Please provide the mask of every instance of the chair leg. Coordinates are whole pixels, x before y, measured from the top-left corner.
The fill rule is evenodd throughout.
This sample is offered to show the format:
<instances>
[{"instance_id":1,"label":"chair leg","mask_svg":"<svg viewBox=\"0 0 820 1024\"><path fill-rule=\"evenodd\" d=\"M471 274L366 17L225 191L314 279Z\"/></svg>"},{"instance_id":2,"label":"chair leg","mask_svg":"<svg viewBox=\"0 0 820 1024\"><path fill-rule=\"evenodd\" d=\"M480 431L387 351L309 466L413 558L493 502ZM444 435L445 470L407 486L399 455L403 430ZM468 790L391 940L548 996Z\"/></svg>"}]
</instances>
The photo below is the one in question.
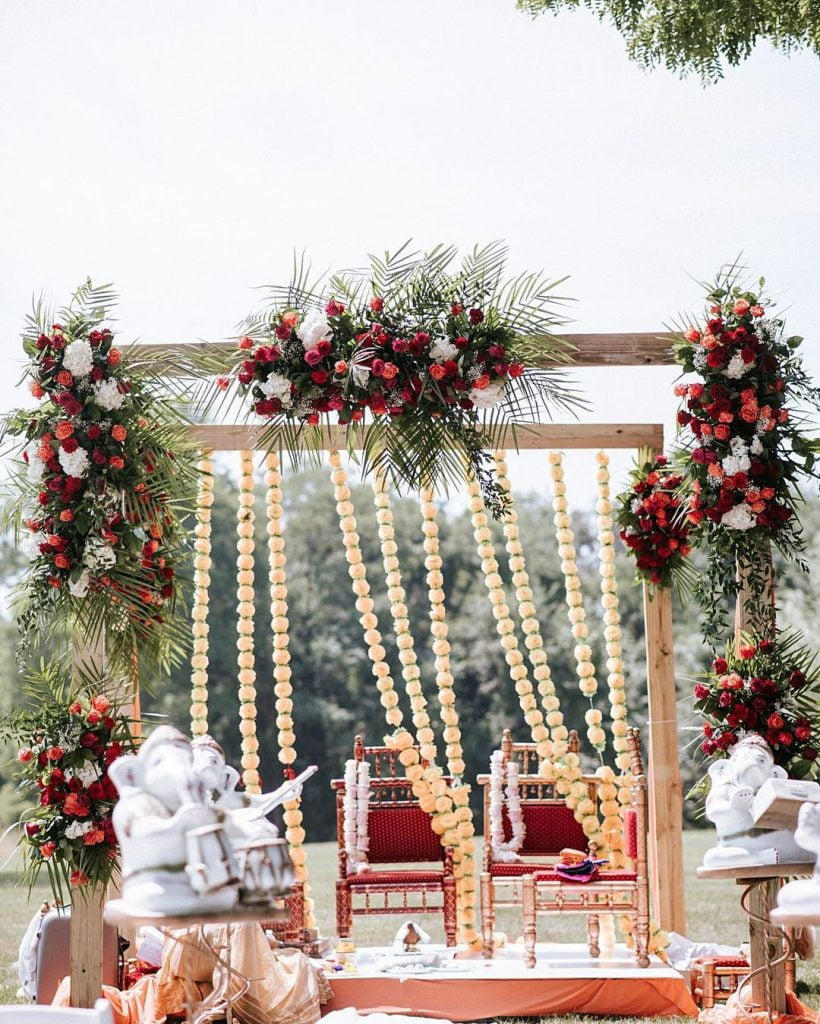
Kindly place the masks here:
<instances>
[{"instance_id":1,"label":"chair leg","mask_svg":"<svg viewBox=\"0 0 820 1024\"><path fill-rule=\"evenodd\" d=\"M537 930L536 921L536 887L534 875L523 875L522 880L522 914L524 945L524 964L526 968L534 968L536 964L536 934Z\"/></svg>"},{"instance_id":2,"label":"chair leg","mask_svg":"<svg viewBox=\"0 0 820 1024\"><path fill-rule=\"evenodd\" d=\"M483 956L489 960L494 954L494 946L493 935L495 924L492 877L489 873L483 872L480 879L480 892L483 948Z\"/></svg>"},{"instance_id":3,"label":"chair leg","mask_svg":"<svg viewBox=\"0 0 820 1024\"><path fill-rule=\"evenodd\" d=\"M336 924L338 937L345 938L350 936L352 929L352 911L351 896L349 888L344 880L337 880L336 885Z\"/></svg>"},{"instance_id":4,"label":"chair leg","mask_svg":"<svg viewBox=\"0 0 820 1024\"><path fill-rule=\"evenodd\" d=\"M455 877L449 876L443 879L443 910L446 946L451 948L457 944L457 901Z\"/></svg>"},{"instance_id":5,"label":"chair leg","mask_svg":"<svg viewBox=\"0 0 820 1024\"><path fill-rule=\"evenodd\" d=\"M715 999L715 967L714 963L710 961L706 961L703 965L703 979L702 983L703 987L702 1004L702 1009L710 1009L714 1007Z\"/></svg>"},{"instance_id":6,"label":"chair leg","mask_svg":"<svg viewBox=\"0 0 820 1024\"><path fill-rule=\"evenodd\" d=\"M639 916L636 921L635 934L635 949L638 965L643 968L650 967L649 948L649 928L648 921Z\"/></svg>"},{"instance_id":7,"label":"chair leg","mask_svg":"<svg viewBox=\"0 0 820 1024\"><path fill-rule=\"evenodd\" d=\"M598 914L589 914L587 917L587 923L588 945L589 953L592 958L598 958L600 954L599 935L600 937L600 920Z\"/></svg>"}]
</instances>

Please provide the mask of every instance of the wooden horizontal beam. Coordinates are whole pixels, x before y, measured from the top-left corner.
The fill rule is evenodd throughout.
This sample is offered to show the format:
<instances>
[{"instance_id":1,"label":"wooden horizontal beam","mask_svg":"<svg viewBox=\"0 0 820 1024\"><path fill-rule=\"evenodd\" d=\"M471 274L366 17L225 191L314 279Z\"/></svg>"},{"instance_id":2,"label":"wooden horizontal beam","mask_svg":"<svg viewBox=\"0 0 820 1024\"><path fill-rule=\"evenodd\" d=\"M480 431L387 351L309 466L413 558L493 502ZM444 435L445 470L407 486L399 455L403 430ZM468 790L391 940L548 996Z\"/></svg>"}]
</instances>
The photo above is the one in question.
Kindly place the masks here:
<instances>
[{"instance_id":1,"label":"wooden horizontal beam","mask_svg":"<svg viewBox=\"0 0 820 1024\"><path fill-rule=\"evenodd\" d=\"M503 439L503 444L510 449L527 450L566 449L635 449L646 446L659 451L663 450L663 426L659 424L578 424L543 424L516 428L515 438L510 434ZM219 451L258 449L265 425L254 424L220 425L195 425L189 430L198 447ZM346 450L347 444L347 431L340 427L323 427L322 432L321 448Z\"/></svg>"},{"instance_id":2,"label":"wooden horizontal beam","mask_svg":"<svg viewBox=\"0 0 820 1024\"><path fill-rule=\"evenodd\" d=\"M653 332L629 332L625 333L599 333L567 334L561 336L572 348L572 364L579 366L637 366L670 365L674 363L671 352L672 335ZM146 344L136 344L131 350L136 357L161 364L169 375L175 374L175 357L182 355L189 357L204 356L212 360L223 359L227 363L236 352L236 342L197 342ZM541 366L560 365L545 360Z\"/></svg>"}]
</instances>

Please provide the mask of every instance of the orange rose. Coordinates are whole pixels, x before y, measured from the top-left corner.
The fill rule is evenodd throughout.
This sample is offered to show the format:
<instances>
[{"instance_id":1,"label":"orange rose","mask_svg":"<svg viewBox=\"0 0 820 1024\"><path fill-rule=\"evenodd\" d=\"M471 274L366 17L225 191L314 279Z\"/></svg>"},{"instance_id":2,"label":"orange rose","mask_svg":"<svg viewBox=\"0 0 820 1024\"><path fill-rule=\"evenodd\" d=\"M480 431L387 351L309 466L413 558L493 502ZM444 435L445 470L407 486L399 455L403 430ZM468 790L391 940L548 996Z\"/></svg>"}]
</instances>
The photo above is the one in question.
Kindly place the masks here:
<instances>
[{"instance_id":1,"label":"orange rose","mask_svg":"<svg viewBox=\"0 0 820 1024\"><path fill-rule=\"evenodd\" d=\"M747 405L742 406L740 413L742 419L746 422L751 423L756 422L758 415L758 410L756 405L747 404Z\"/></svg>"},{"instance_id":2,"label":"orange rose","mask_svg":"<svg viewBox=\"0 0 820 1024\"><path fill-rule=\"evenodd\" d=\"M163 534L163 527L159 524L152 524L150 528L150 532L152 537L157 538L161 538Z\"/></svg>"},{"instance_id":3,"label":"orange rose","mask_svg":"<svg viewBox=\"0 0 820 1024\"><path fill-rule=\"evenodd\" d=\"M114 367L119 364L122 358L122 355L121 351L115 348L110 348L107 358L108 365Z\"/></svg>"},{"instance_id":4,"label":"orange rose","mask_svg":"<svg viewBox=\"0 0 820 1024\"><path fill-rule=\"evenodd\" d=\"M59 385L66 388L71 386L73 383L73 378L70 372L63 370L57 374L56 380Z\"/></svg>"},{"instance_id":5,"label":"orange rose","mask_svg":"<svg viewBox=\"0 0 820 1024\"><path fill-rule=\"evenodd\" d=\"M122 424L117 424L112 427L111 436L116 441L121 442L125 440L127 436L127 430Z\"/></svg>"},{"instance_id":6,"label":"orange rose","mask_svg":"<svg viewBox=\"0 0 820 1024\"><path fill-rule=\"evenodd\" d=\"M726 412L721 412L718 417L720 422L727 424L733 422L734 417L733 414Z\"/></svg>"},{"instance_id":7,"label":"orange rose","mask_svg":"<svg viewBox=\"0 0 820 1024\"><path fill-rule=\"evenodd\" d=\"M724 472L722 468L719 464L713 463L709 464L707 472L709 476L719 479L723 478Z\"/></svg>"},{"instance_id":8,"label":"orange rose","mask_svg":"<svg viewBox=\"0 0 820 1024\"><path fill-rule=\"evenodd\" d=\"M125 465L124 460L119 456L114 456L110 457L109 461L109 465L114 469L118 470L122 470Z\"/></svg>"},{"instance_id":9,"label":"orange rose","mask_svg":"<svg viewBox=\"0 0 820 1024\"><path fill-rule=\"evenodd\" d=\"M44 396L45 392L42 386L39 381L35 380L29 385L31 395L38 399Z\"/></svg>"},{"instance_id":10,"label":"orange rose","mask_svg":"<svg viewBox=\"0 0 820 1024\"><path fill-rule=\"evenodd\" d=\"M54 564L57 568L65 570L69 568L71 564L70 560L66 556L62 554L57 554L54 559Z\"/></svg>"},{"instance_id":11,"label":"orange rose","mask_svg":"<svg viewBox=\"0 0 820 1024\"><path fill-rule=\"evenodd\" d=\"M83 844L87 846L98 844L104 842L105 838L104 830L93 828L83 835Z\"/></svg>"},{"instance_id":12,"label":"orange rose","mask_svg":"<svg viewBox=\"0 0 820 1024\"><path fill-rule=\"evenodd\" d=\"M397 367L395 363L385 363L382 372L382 376L386 380L392 380L399 371L398 365Z\"/></svg>"},{"instance_id":13,"label":"orange rose","mask_svg":"<svg viewBox=\"0 0 820 1024\"><path fill-rule=\"evenodd\" d=\"M60 440L65 440L73 434L74 427L70 422L64 421L59 423L55 431L56 438Z\"/></svg>"},{"instance_id":14,"label":"orange rose","mask_svg":"<svg viewBox=\"0 0 820 1024\"><path fill-rule=\"evenodd\" d=\"M90 877L83 871L79 870L75 870L71 872L69 880L71 887L79 887L87 885L90 881Z\"/></svg>"},{"instance_id":15,"label":"orange rose","mask_svg":"<svg viewBox=\"0 0 820 1024\"><path fill-rule=\"evenodd\" d=\"M473 385L475 389L479 390L483 390L487 388L491 383L491 379L489 375L483 374L475 380Z\"/></svg>"},{"instance_id":16,"label":"orange rose","mask_svg":"<svg viewBox=\"0 0 820 1024\"><path fill-rule=\"evenodd\" d=\"M59 517L60 521L65 523L69 523L73 521L74 517L74 512L70 509L65 509L60 512Z\"/></svg>"},{"instance_id":17,"label":"orange rose","mask_svg":"<svg viewBox=\"0 0 820 1024\"><path fill-rule=\"evenodd\" d=\"M718 440L725 441L729 439L730 433L729 427L725 424L718 424L714 429L714 435Z\"/></svg>"},{"instance_id":18,"label":"orange rose","mask_svg":"<svg viewBox=\"0 0 820 1024\"><path fill-rule=\"evenodd\" d=\"M288 311L282 315L281 319L283 324L287 327L293 329L298 324L299 316L296 311Z\"/></svg>"}]
</instances>

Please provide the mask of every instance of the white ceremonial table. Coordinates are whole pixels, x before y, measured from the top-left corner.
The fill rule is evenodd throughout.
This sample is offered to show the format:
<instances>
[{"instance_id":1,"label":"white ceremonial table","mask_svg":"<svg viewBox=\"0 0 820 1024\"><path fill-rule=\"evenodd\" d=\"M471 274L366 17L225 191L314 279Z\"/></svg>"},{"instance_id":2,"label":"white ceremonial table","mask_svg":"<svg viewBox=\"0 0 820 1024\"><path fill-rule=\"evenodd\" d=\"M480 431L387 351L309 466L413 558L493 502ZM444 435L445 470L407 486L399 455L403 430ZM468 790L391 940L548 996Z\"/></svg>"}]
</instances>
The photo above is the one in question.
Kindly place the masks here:
<instances>
[{"instance_id":1,"label":"white ceremonial table","mask_svg":"<svg viewBox=\"0 0 820 1024\"><path fill-rule=\"evenodd\" d=\"M287 910L279 906L237 908L230 911L185 916L154 913L132 914L123 900L112 900L105 905L104 920L113 925L127 925L131 927L152 926L174 941L186 945L186 938L172 934L175 929L198 928L200 943L210 949L216 959L214 991L203 1000L194 992L190 993L186 1003L186 1020L191 1024L201 1024L223 1018L230 1024L233 1020L232 1005L247 992L250 985L249 979L232 965L231 925L254 922L259 923L282 919L287 916ZM226 925L226 944L216 948L210 945L203 930L205 925ZM240 984L239 991L231 993L231 979L237 979Z\"/></svg>"},{"instance_id":2,"label":"white ceremonial table","mask_svg":"<svg viewBox=\"0 0 820 1024\"><path fill-rule=\"evenodd\" d=\"M732 880L744 887L740 899L741 907L749 919L750 971L745 980L752 980L752 1001L755 1007L771 1014L786 1012L786 966L792 955L792 939L782 925L789 927L794 923L779 920L775 909L778 892L786 879L798 876L812 875L814 865L810 863L780 864L750 867L697 868L698 879Z\"/></svg>"}]
</instances>

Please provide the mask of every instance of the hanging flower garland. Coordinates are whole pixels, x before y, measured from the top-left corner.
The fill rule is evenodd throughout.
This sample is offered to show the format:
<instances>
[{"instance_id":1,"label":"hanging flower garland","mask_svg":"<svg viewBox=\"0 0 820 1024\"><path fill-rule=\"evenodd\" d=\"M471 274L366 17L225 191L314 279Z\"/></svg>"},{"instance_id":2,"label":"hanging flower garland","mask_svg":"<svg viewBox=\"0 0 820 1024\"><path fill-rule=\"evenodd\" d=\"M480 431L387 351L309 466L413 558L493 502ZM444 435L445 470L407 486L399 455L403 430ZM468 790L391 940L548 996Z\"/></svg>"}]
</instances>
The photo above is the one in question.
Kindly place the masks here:
<instances>
[{"instance_id":1,"label":"hanging flower garland","mask_svg":"<svg viewBox=\"0 0 820 1024\"><path fill-rule=\"evenodd\" d=\"M199 480L196 509L194 572L194 591L192 615L191 698L190 712L191 718L191 733L194 738L208 733L208 661L209 639L208 612L211 563L211 521L214 492L212 451L206 450L201 453L197 466Z\"/></svg>"},{"instance_id":2,"label":"hanging flower garland","mask_svg":"<svg viewBox=\"0 0 820 1024\"><path fill-rule=\"evenodd\" d=\"M552 743L552 749L548 756L553 763L563 758L567 751L567 743L569 735L551 674L540 624L532 601L533 597L518 528L518 516L514 503L505 452L499 450L494 454L497 479L500 487L507 497L507 512L503 521L503 528L513 584L515 588L522 630L525 635L525 645L537 685L542 707L546 714L546 723ZM533 737L542 734L536 727L533 731Z\"/></svg>"},{"instance_id":3,"label":"hanging flower garland","mask_svg":"<svg viewBox=\"0 0 820 1024\"><path fill-rule=\"evenodd\" d=\"M368 810L370 795L370 764L365 760L348 759L345 765L345 791L343 801L343 826L348 875L361 873L369 869L367 854L369 846L368 829Z\"/></svg>"},{"instance_id":4,"label":"hanging flower garland","mask_svg":"<svg viewBox=\"0 0 820 1024\"><path fill-rule=\"evenodd\" d=\"M254 647L254 525L255 519L253 507L255 502L253 452L244 449L240 454L239 500L237 515L237 607L238 689L243 779L246 790L251 793L260 793L258 742L256 732L257 698Z\"/></svg>"},{"instance_id":5,"label":"hanging flower garland","mask_svg":"<svg viewBox=\"0 0 820 1024\"><path fill-rule=\"evenodd\" d=\"M280 461L278 453L268 452L265 462L266 471L265 478L266 490L271 628L273 639L273 667L276 719L278 733L279 761L283 764L286 776L293 773L292 766L296 758L294 725L292 715L293 707L289 644L288 596L283 532L282 481ZM310 894L309 876L304 845L305 835L301 802L299 798L284 803L285 838L288 842L296 879L303 884L306 928L315 928L314 901Z\"/></svg>"},{"instance_id":6,"label":"hanging flower garland","mask_svg":"<svg viewBox=\"0 0 820 1024\"><path fill-rule=\"evenodd\" d=\"M407 775L414 783L414 790L424 810L431 804L435 813L434 828L441 827L442 843L453 848L460 923L471 927L475 921L474 865L473 861L474 831L468 788L448 786L436 762L437 754L435 736L422 690L412 634L407 616L406 595L402 584L398 558L392 509L385 476L377 471L373 479L373 490L385 579L405 686L410 702L419 751L408 747L402 752ZM446 700L454 696L451 678L438 697ZM427 764L411 763L413 754Z\"/></svg>"},{"instance_id":7,"label":"hanging flower garland","mask_svg":"<svg viewBox=\"0 0 820 1024\"><path fill-rule=\"evenodd\" d=\"M598 500L596 504L604 632L606 646L610 710L610 717L612 722L613 748L616 752L616 765L623 773L629 769L630 761L627 738L627 713L625 683L622 655L622 636L617 579L615 565L614 526L610 496L609 455L600 450L596 455L597 467Z\"/></svg>"},{"instance_id":8,"label":"hanging flower garland","mask_svg":"<svg viewBox=\"0 0 820 1024\"><path fill-rule=\"evenodd\" d=\"M598 689L591 648L588 644L588 629L585 618L580 580L575 559L574 535L570 525L565 485L562 453L553 451L549 455L549 459L554 496L553 500L554 520L562 572L564 576L566 600L573 638L576 642L574 653L580 691L588 698L590 706L585 715L588 742L601 755L606 745L606 735L601 727L602 713L592 705Z\"/></svg>"},{"instance_id":9,"label":"hanging flower garland","mask_svg":"<svg viewBox=\"0 0 820 1024\"><path fill-rule=\"evenodd\" d=\"M448 634L437 516L437 510L432 489L426 488L421 491L422 530L431 624L432 643L437 688L449 774L459 781L465 770L465 766L458 713L455 704L454 680L451 669L451 651Z\"/></svg>"},{"instance_id":10,"label":"hanging flower garland","mask_svg":"<svg viewBox=\"0 0 820 1024\"><path fill-rule=\"evenodd\" d=\"M518 763L513 759L509 759L505 765L503 751L495 750L491 756L489 813L491 840L494 860L509 862L520 860L518 854L523 844L526 832L521 807ZM508 842L505 838L503 812L505 802L512 836Z\"/></svg>"}]
</instances>

